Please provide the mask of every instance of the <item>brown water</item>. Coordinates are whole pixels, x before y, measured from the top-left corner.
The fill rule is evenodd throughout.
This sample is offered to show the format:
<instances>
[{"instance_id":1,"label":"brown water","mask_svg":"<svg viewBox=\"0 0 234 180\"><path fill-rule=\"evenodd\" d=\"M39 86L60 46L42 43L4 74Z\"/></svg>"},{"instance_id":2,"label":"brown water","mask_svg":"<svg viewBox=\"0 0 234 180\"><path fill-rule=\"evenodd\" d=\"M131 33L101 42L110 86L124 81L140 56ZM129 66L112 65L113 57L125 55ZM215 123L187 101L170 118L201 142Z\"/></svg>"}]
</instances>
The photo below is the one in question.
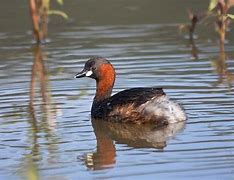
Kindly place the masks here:
<instances>
[{"instance_id":1,"label":"brown water","mask_svg":"<svg viewBox=\"0 0 234 180\"><path fill-rule=\"evenodd\" d=\"M27 16L27 6L17 2L5 1L1 7L0 16L0 94L0 179L34 179L38 178L43 179L115 179L119 178L130 179L134 178L141 179L234 179L234 93L233 89L234 69L234 38L233 31L228 34L228 42L226 46L226 57L220 55L215 32L206 28L199 30L195 45L191 46L186 38L178 33L178 24L186 21L186 8L205 9L208 1L195 0L161 1L149 0L143 1L85 0L80 1L67 1L63 9L70 15L70 20L66 23L59 17L52 18L50 25L49 43L40 47L33 45L31 41L29 18ZM85 61L92 55L105 56L113 63L117 71L117 77L114 92L137 86L157 86L164 87L166 93L183 104L188 116L187 122L173 125L163 129L154 129L150 126L145 126L118 124L90 121L90 108L95 90L95 83L89 79L73 79L74 74L80 71Z\"/></svg>"}]
</instances>

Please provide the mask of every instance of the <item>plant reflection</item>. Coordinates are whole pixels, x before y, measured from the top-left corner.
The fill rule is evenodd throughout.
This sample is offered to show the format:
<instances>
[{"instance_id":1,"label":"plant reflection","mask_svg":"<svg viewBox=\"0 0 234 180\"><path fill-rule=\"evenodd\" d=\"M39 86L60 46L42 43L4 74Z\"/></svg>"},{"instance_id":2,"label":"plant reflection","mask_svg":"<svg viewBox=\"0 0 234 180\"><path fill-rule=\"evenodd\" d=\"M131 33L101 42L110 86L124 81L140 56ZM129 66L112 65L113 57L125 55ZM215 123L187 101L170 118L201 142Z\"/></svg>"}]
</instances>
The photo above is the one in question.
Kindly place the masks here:
<instances>
[{"instance_id":1,"label":"plant reflection","mask_svg":"<svg viewBox=\"0 0 234 180\"><path fill-rule=\"evenodd\" d=\"M198 49L196 45L193 37L190 37L189 41L189 45L191 48L191 54L193 58L197 60L198 59L199 59L198 53Z\"/></svg>"},{"instance_id":2,"label":"plant reflection","mask_svg":"<svg viewBox=\"0 0 234 180\"><path fill-rule=\"evenodd\" d=\"M226 83L225 82L226 79L226 82L231 89L232 85L233 81L234 83L234 74L233 74L228 70L228 66L226 61L227 59L226 53L221 49L223 48L220 48L220 53L218 58L214 60L213 59L212 65L215 69L215 70L219 77L218 80L218 84Z\"/></svg>"},{"instance_id":3,"label":"plant reflection","mask_svg":"<svg viewBox=\"0 0 234 180\"><path fill-rule=\"evenodd\" d=\"M51 95L49 91L48 84L47 72L45 67L44 64L42 51L41 46L37 45L36 45L33 50L34 50L34 62L32 68L31 76L30 93L30 105L29 103L31 118L32 116L32 121L36 123L37 122L36 113L35 107L37 107L35 103L37 99L35 91L36 91L36 85L38 79L39 85L39 91L41 98L42 103L41 110L42 114L44 117L44 127L48 130L53 130L56 124L56 114L55 107L51 100Z\"/></svg>"},{"instance_id":4,"label":"plant reflection","mask_svg":"<svg viewBox=\"0 0 234 180\"><path fill-rule=\"evenodd\" d=\"M116 150L115 146L114 141L119 144L125 144L130 147L139 148L154 148L162 150L166 147L168 140L184 129L185 123L183 122L179 123L171 124L167 127L157 128L151 125L145 125L129 124L108 122L100 120L92 120L92 123L97 141L97 147L96 152L86 154L84 159L85 163L88 168L93 170L97 170L114 167L116 160L115 161L116 154Z\"/></svg>"},{"instance_id":5,"label":"plant reflection","mask_svg":"<svg viewBox=\"0 0 234 180\"><path fill-rule=\"evenodd\" d=\"M25 156L23 160L24 164L24 172L26 169L26 175L27 179L39 179L39 174L37 164L36 162L42 159L41 155L42 156L40 148L42 148L43 144L41 144L41 140L46 145L49 155L48 162L52 164L56 161L57 157L54 155L57 148L56 144L57 140L54 136L53 131L54 133L56 122L56 115L55 106L52 102L51 98L51 94L48 89L48 79L46 70L43 59L43 55L42 51L41 46L37 45L33 47L34 59L31 75L30 91L29 112L30 117L28 123L29 121L30 126L28 134L29 141L31 145L29 154ZM37 88L37 83L38 85L39 88ZM45 134L42 136L40 135Z\"/></svg>"},{"instance_id":6,"label":"plant reflection","mask_svg":"<svg viewBox=\"0 0 234 180\"><path fill-rule=\"evenodd\" d=\"M212 63L212 67L213 67L215 71L218 75L219 76L217 84L227 83L228 87L231 88L234 81L234 74L229 71L228 69L228 65L226 61L227 61L227 56L225 52L224 44L220 44L219 50L220 49L219 55L217 58L213 59ZM193 38L190 38L189 41L189 45L191 48L191 55L192 55L194 59L199 59L198 52L198 50L196 46L195 42Z\"/></svg>"}]
</instances>

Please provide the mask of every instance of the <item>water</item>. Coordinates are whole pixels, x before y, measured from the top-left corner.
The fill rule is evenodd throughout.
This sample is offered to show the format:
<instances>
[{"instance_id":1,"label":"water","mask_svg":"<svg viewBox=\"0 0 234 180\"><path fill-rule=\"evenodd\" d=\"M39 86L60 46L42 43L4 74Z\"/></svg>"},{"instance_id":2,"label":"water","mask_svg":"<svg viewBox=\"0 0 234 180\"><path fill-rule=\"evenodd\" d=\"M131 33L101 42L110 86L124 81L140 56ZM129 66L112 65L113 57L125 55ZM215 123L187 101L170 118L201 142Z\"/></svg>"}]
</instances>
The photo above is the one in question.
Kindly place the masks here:
<instances>
[{"instance_id":1,"label":"water","mask_svg":"<svg viewBox=\"0 0 234 180\"><path fill-rule=\"evenodd\" d=\"M166 5L153 1L131 3L131 1L109 3L103 0L99 4L89 1L67 2L64 8L71 18L67 23L56 17L51 21L50 30L50 43L37 47L31 43L31 36L27 31L30 25L24 22L28 11L26 5L18 4L21 16L9 16L8 26L4 26L0 32L1 45L0 50L0 153L0 179L55 179L117 179L121 178L128 179L163 179L234 179L234 97L233 84L234 74L233 33L229 33L225 59L219 52L216 35L200 29L194 46L189 45L188 40L178 33L178 23L186 22L185 6L199 8L206 7L207 2L199 1L200 3L180 1L177 5L172 3L170 13L179 15L176 19L172 19L167 13ZM89 79L73 79L74 75L81 70L85 61L92 55L99 55L107 57L116 68L117 76L114 93L124 89L139 86L158 86L163 87L167 94L182 103L188 116L187 122L173 125L165 129L155 130L151 126L127 125L90 121L90 108L95 90L95 83ZM109 6L113 8L112 16L107 16L111 11L105 8L101 13L99 8ZM1 13L9 9L13 2L6 2ZM6 22L5 16L1 16L1 22ZM96 6L99 11L94 11Z\"/></svg>"}]
</instances>

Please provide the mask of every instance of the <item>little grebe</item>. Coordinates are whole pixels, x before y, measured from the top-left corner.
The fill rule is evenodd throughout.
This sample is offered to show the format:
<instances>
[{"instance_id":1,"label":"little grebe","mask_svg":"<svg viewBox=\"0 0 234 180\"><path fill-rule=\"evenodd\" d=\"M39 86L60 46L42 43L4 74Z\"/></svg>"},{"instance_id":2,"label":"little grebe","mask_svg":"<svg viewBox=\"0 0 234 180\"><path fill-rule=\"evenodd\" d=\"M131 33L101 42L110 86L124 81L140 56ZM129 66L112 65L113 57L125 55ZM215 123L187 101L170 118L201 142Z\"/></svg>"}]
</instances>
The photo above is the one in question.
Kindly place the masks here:
<instances>
[{"instance_id":1,"label":"little grebe","mask_svg":"<svg viewBox=\"0 0 234 180\"><path fill-rule=\"evenodd\" d=\"M115 80L115 72L114 68L109 61L104 58L100 57L95 57L90 59L86 62L83 70L74 77L76 78L89 77L96 80L96 94L94 98L92 106L91 113L92 118L97 119L101 119L109 121L124 122L128 122L140 124L141 123L154 123L158 126L166 125L169 123L173 123L186 120L186 116L185 113L179 104L169 99L162 89L153 87L145 88L142 87L129 89L119 92L112 96L111 95Z\"/></svg>"}]
</instances>

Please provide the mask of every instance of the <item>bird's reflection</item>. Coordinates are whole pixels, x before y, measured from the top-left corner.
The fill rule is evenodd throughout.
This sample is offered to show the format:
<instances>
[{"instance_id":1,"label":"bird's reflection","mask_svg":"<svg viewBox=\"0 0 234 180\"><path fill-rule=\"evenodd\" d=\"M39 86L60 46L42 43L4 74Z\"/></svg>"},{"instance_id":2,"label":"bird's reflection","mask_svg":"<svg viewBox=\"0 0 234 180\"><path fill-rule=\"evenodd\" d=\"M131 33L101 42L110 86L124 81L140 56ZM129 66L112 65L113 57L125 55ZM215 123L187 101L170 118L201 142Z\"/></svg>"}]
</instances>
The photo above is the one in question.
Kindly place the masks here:
<instances>
[{"instance_id":1,"label":"bird's reflection","mask_svg":"<svg viewBox=\"0 0 234 180\"><path fill-rule=\"evenodd\" d=\"M130 147L139 148L154 148L162 150L166 147L168 140L173 137L179 132L184 129L185 123L183 122L171 124L165 127L156 128L152 125L145 125L129 124L109 122L104 121L100 120L92 120L92 123L96 138L97 144L96 152L86 154L84 159L86 166L90 169L94 170L98 170L107 168L114 167L116 160L115 161L116 154L116 150L114 142L118 144L125 144Z\"/></svg>"}]
</instances>

